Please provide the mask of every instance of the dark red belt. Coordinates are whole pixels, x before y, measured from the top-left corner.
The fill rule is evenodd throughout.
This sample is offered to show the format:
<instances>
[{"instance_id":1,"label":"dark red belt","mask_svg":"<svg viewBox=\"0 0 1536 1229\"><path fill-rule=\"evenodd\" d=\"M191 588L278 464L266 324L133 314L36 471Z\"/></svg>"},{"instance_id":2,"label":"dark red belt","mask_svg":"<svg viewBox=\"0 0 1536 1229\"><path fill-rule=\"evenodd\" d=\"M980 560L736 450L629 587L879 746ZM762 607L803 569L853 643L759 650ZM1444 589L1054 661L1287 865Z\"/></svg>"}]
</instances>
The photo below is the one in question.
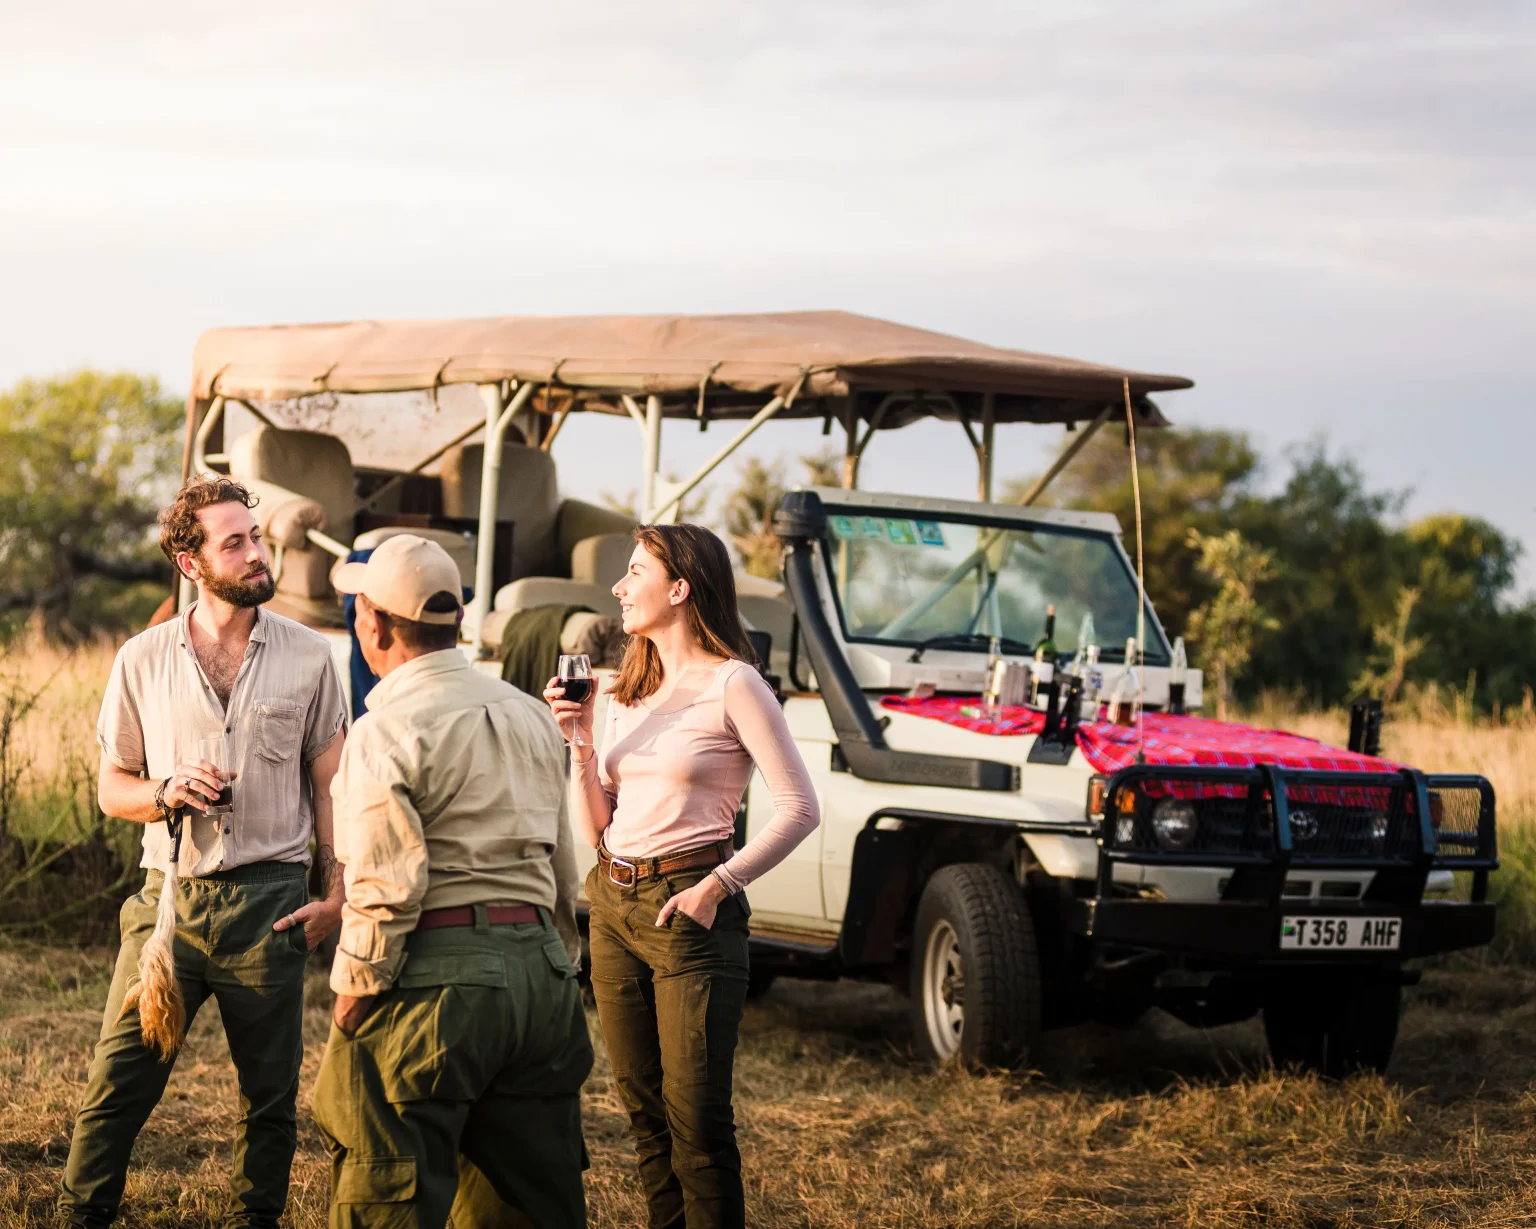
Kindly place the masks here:
<instances>
[{"instance_id":1,"label":"dark red belt","mask_svg":"<svg viewBox=\"0 0 1536 1229\"><path fill-rule=\"evenodd\" d=\"M420 930L454 927L471 926L475 924L475 906L462 906L422 911L415 929ZM508 906L485 906L485 913L489 924L498 925L538 923L541 919L539 910L533 906L524 904Z\"/></svg>"}]
</instances>

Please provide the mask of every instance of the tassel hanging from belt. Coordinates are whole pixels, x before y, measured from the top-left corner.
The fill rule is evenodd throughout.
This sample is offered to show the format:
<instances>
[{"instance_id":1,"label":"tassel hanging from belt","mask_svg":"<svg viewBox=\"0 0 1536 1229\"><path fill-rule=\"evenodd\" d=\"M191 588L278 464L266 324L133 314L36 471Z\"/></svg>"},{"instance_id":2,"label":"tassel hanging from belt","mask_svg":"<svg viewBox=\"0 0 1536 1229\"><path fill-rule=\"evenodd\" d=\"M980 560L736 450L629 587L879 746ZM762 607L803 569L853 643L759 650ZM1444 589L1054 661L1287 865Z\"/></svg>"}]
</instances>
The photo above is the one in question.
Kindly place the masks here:
<instances>
[{"instance_id":1,"label":"tassel hanging from belt","mask_svg":"<svg viewBox=\"0 0 1536 1229\"><path fill-rule=\"evenodd\" d=\"M170 858L162 885L154 930L141 950L138 965L138 981L127 994L118 1020L124 1019L132 1009L138 1008L142 1038L147 1046L158 1053L162 1062L170 1062L179 1048L186 1022L184 1001L175 968L173 948L176 924L175 900L184 812L176 810L166 821L170 838Z\"/></svg>"}]
</instances>

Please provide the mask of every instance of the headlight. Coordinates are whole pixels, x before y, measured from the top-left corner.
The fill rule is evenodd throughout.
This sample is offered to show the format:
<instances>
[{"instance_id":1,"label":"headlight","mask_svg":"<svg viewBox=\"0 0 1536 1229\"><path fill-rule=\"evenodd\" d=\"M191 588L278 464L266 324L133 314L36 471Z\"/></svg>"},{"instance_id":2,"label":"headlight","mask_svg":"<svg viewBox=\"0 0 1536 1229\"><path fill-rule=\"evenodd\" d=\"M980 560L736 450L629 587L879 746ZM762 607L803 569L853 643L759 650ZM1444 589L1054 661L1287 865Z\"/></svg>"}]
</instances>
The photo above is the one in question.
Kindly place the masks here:
<instances>
[{"instance_id":1,"label":"headlight","mask_svg":"<svg viewBox=\"0 0 1536 1229\"><path fill-rule=\"evenodd\" d=\"M1157 804L1152 814L1152 826L1159 843L1166 849L1184 850L1194 843L1198 828L1198 820L1195 809L1189 802L1174 798L1167 798Z\"/></svg>"}]
</instances>

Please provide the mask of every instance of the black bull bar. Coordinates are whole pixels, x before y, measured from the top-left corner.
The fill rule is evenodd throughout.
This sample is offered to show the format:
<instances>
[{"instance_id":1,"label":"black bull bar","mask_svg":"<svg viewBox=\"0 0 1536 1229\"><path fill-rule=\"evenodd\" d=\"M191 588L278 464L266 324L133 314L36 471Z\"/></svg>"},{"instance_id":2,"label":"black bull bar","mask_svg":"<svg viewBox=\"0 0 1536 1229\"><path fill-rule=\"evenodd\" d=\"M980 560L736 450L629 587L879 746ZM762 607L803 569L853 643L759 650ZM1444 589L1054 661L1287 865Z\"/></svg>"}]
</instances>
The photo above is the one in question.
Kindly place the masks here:
<instances>
[{"instance_id":1,"label":"black bull bar","mask_svg":"<svg viewBox=\"0 0 1536 1229\"><path fill-rule=\"evenodd\" d=\"M1487 900L1488 873L1497 868L1495 794L1488 780L1476 775L1422 773L1411 769L1373 773L1296 770L1269 765L1235 768L1136 765L1117 772L1104 784L1096 894L1079 900L1074 929L1104 945L1237 961L1403 959L1487 944L1493 936L1496 906ZM1368 932L1378 938L1396 921L1396 947L1359 950L1281 949L1283 918L1317 918L1320 926L1370 918L1386 922ZM1219 900L1194 902L1151 898L1114 873L1119 864L1152 868L1224 868ZM1358 896L1321 899L1286 897L1287 876L1330 872L1374 872ZM1470 900L1423 900L1429 872L1443 869L1471 873Z\"/></svg>"}]
</instances>

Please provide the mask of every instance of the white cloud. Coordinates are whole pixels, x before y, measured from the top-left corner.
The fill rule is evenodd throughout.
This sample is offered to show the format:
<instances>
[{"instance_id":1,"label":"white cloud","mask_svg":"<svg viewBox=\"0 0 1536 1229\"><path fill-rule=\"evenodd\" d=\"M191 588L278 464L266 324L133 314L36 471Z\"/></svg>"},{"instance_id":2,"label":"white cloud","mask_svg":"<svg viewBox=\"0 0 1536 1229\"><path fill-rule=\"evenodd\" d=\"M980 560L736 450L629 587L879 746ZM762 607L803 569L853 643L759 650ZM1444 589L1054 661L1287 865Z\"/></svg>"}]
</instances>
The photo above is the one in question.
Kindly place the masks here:
<instances>
[{"instance_id":1,"label":"white cloud","mask_svg":"<svg viewBox=\"0 0 1536 1229\"><path fill-rule=\"evenodd\" d=\"M238 9L164 0L149 11L92 1L0 13L0 268L5 268L0 380L84 362L152 369L179 386L197 331L215 324L381 315L848 307L1009 344L1191 374L1200 386L1166 401L1175 419L1246 425L1275 445L1324 427L1382 483L1419 485L1415 508L1454 506L1484 513L1536 543L1536 498L1526 493L1528 324L1536 304L1536 11L1521 3L1130 3L655 3L398 5L276 2ZM972 486L964 444L901 432L871 458L871 476L963 493ZM1055 440L1039 435L1007 442L1021 469ZM614 489L634 484L618 469L586 479Z\"/></svg>"}]
</instances>

